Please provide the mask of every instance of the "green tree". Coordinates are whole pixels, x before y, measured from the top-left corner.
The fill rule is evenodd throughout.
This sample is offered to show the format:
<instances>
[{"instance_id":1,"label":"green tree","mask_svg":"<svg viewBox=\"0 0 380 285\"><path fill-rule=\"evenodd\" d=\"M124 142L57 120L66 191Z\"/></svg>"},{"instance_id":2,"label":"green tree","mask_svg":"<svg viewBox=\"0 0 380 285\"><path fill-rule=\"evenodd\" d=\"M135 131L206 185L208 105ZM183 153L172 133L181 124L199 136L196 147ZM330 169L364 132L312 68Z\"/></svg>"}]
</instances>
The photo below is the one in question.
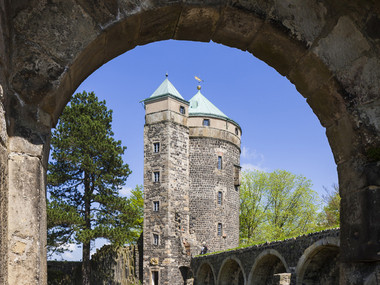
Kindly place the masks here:
<instances>
[{"instance_id":1,"label":"green tree","mask_svg":"<svg viewBox=\"0 0 380 285\"><path fill-rule=\"evenodd\" d=\"M90 284L90 243L97 238L105 238L115 245L123 245L134 240L139 229L141 221L135 221L141 218L138 207L134 206L135 201L119 196L119 191L131 172L127 164L123 163L122 156L126 148L121 146L121 142L115 140L111 129L112 117L112 111L107 109L104 101L100 102L93 92L89 93L83 92L74 95L69 105L65 108L56 128L53 132L51 143L52 151L48 169L48 189L49 193L48 210L48 235L49 249L64 250L61 245L75 242L82 245L82 265L83 284Z\"/></svg>"},{"instance_id":2,"label":"green tree","mask_svg":"<svg viewBox=\"0 0 380 285\"><path fill-rule=\"evenodd\" d=\"M339 187L336 183L332 185L332 190L325 188L326 195L323 195L322 198L326 205L323 208L323 210L321 214L321 222L324 227L339 227L340 223L340 201L341 199L339 193Z\"/></svg>"},{"instance_id":3,"label":"green tree","mask_svg":"<svg viewBox=\"0 0 380 285\"><path fill-rule=\"evenodd\" d=\"M240 215L241 243L249 243L270 240L277 240L292 236L298 235L317 228L317 212L319 201L318 194L311 189L312 185L310 180L301 175L296 175L284 170L277 170L273 172L268 173L257 171L245 171L242 175L242 184L240 189L241 205Z\"/></svg>"}]
</instances>

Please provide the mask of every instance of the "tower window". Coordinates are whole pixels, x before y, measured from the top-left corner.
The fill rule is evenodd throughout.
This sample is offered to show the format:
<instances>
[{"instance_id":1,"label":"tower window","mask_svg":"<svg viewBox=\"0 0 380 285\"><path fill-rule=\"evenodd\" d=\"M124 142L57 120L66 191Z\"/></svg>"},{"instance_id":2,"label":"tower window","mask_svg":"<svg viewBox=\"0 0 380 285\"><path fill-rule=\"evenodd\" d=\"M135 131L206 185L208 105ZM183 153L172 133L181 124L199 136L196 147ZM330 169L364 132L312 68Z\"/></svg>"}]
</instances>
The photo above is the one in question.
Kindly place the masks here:
<instances>
[{"instance_id":1,"label":"tower window","mask_svg":"<svg viewBox=\"0 0 380 285\"><path fill-rule=\"evenodd\" d=\"M160 182L160 172L156 171L158 172L154 172L154 182Z\"/></svg>"},{"instance_id":2,"label":"tower window","mask_svg":"<svg viewBox=\"0 0 380 285\"><path fill-rule=\"evenodd\" d=\"M208 119L204 119L203 122L203 126L210 126L210 120Z\"/></svg>"},{"instance_id":3,"label":"tower window","mask_svg":"<svg viewBox=\"0 0 380 285\"><path fill-rule=\"evenodd\" d=\"M159 243L159 235L157 234L153 234L153 243L154 245L158 245Z\"/></svg>"},{"instance_id":4,"label":"tower window","mask_svg":"<svg viewBox=\"0 0 380 285\"><path fill-rule=\"evenodd\" d=\"M239 191L239 186L237 185L235 185L235 191L239 192L237 191Z\"/></svg>"},{"instance_id":5,"label":"tower window","mask_svg":"<svg viewBox=\"0 0 380 285\"><path fill-rule=\"evenodd\" d=\"M235 134L238 135L239 135L239 132L237 126L235 129Z\"/></svg>"},{"instance_id":6,"label":"tower window","mask_svg":"<svg viewBox=\"0 0 380 285\"><path fill-rule=\"evenodd\" d=\"M221 191L219 191L218 194L218 200L217 201L219 205L222 205L222 199L223 195Z\"/></svg>"},{"instance_id":7,"label":"tower window","mask_svg":"<svg viewBox=\"0 0 380 285\"><path fill-rule=\"evenodd\" d=\"M184 106L180 106L180 109L179 110L181 114L185 114L185 107Z\"/></svg>"},{"instance_id":8,"label":"tower window","mask_svg":"<svg viewBox=\"0 0 380 285\"><path fill-rule=\"evenodd\" d=\"M153 210L154 212L158 212L159 210L159 201L154 201L153 204Z\"/></svg>"},{"instance_id":9,"label":"tower window","mask_svg":"<svg viewBox=\"0 0 380 285\"><path fill-rule=\"evenodd\" d=\"M218 162L217 167L218 169L222 169L222 156L218 156Z\"/></svg>"},{"instance_id":10,"label":"tower window","mask_svg":"<svg viewBox=\"0 0 380 285\"><path fill-rule=\"evenodd\" d=\"M154 153L158 153L160 150L160 144L161 143L157 142L153 144Z\"/></svg>"},{"instance_id":11,"label":"tower window","mask_svg":"<svg viewBox=\"0 0 380 285\"><path fill-rule=\"evenodd\" d=\"M151 275L152 279L152 285L158 285L159 283L159 272L157 271L153 271L151 272L152 276Z\"/></svg>"},{"instance_id":12,"label":"tower window","mask_svg":"<svg viewBox=\"0 0 380 285\"><path fill-rule=\"evenodd\" d=\"M217 235L220 236L222 236L222 223L218 223L217 231Z\"/></svg>"}]
</instances>

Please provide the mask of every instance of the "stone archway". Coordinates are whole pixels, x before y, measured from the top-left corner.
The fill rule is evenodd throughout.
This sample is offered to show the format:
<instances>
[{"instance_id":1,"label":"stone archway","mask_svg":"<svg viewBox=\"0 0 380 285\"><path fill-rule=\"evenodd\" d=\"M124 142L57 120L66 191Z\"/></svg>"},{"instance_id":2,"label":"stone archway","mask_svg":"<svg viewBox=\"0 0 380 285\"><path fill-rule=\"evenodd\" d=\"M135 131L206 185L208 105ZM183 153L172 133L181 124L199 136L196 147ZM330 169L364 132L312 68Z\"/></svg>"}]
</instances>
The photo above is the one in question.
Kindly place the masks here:
<instances>
[{"instance_id":1,"label":"stone archway","mask_svg":"<svg viewBox=\"0 0 380 285\"><path fill-rule=\"evenodd\" d=\"M296 85L299 92L304 96L324 127L338 167L339 183L342 198L341 231L342 251L341 282L352 284L351 271L379 266L380 258L377 254L380 250L377 240L380 229L380 122L380 54L379 47L380 35L377 28L380 23L380 5L373 1L353 1L347 3L340 0L234 1L111 1L99 0L96 4L80 0L52 1L18 1L0 0L0 80L0 175L1 249L0 262L7 265L0 268L0 280L5 283L46 284L45 235L45 172L48 155L50 131L76 87L99 66L135 46L166 39L213 41L248 51L274 68Z\"/></svg>"},{"instance_id":2,"label":"stone archway","mask_svg":"<svg viewBox=\"0 0 380 285\"><path fill-rule=\"evenodd\" d=\"M214 271L212 267L209 263L205 262L200 266L198 271L196 275L195 284L204 285L214 285L216 284Z\"/></svg>"},{"instance_id":3,"label":"stone archway","mask_svg":"<svg viewBox=\"0 0 380 285\"><path fill-rule=\"evenodd\" d=\"M289 269L284 258L276 250L270 249L269 250L265 250L256 258L249 276L247 285L255 284L260 285L275 284L274 278L278 277L279 274L289 273ZM290 273L288 277L290 283Z\"/></svg>"},{"instance_id":4,"label":"stone archway","mask_svg":"<svg viewBox=\"0 0 380 285\"><path fill-rule=\"evenodd\" d=\"M237 259L233 258L229 258L225 260L224 260L219 271L217 284L220 285L244 285L246 284L245 280L246 280L245 274L242 267L241 262Z\"/></svg>"},{"instance_id":5,"label":"stone archway","mask_svg":"<svg viewBox=\"0 0 380 285\"><path fill-rule=\"evenodd\" d=\"M327 238L316 242L305 250L298 263L296 271L297 271L297 284L313 285L314 284L324 284L328 285L339 284L339 266L338 262L339 258L339 240L331 238Z\"/></svg>"}]
</instances>

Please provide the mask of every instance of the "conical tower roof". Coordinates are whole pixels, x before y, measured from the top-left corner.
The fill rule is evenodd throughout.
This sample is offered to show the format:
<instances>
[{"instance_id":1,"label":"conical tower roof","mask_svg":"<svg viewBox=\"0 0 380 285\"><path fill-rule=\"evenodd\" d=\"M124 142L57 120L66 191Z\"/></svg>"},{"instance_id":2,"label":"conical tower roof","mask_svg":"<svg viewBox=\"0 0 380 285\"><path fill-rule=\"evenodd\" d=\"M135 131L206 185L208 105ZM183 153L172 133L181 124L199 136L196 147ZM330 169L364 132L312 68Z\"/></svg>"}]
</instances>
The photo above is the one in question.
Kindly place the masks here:
<instances>
[{"instance_id":1,"label":"conical tower roof","mask_svg":"<svg viewBox=\"0 0 380 285\"><path fill-rule=\"evenodd\" d=\"M166 78L161 84L154 92L150 97L144 100L145 101L158 98L164 96L169 96L177 98L181 100L185 100L184 99L178 91L169 80L167 76Z\"/></svg>"},{"instance_id":2,"label":"conical tower roof","mask_svg":"<svg viewBox=\"0 0 380 285\"><path fill-rule=\"evenodd\" d=\"M229 120L231 120L229 118L212 103L201 93L199 88L197 93L189 100L190 104L189 111L189 116L208 116L222 118Z\"/></svg>"},{"instance_id":3,"label":"conical tower roof","mask_svg":"<svg viewBox=\"0 0 380 285\"><path fill-rule=\"evenodd\" d=\"M226 120L233 123L241 129L238 123L231 119L220 110L203 95L200 90L200 86L198 86L198 91L189 101L190 105L189 106L189 116L201 116L212 117Z\"/></svg>"}]
</instances>

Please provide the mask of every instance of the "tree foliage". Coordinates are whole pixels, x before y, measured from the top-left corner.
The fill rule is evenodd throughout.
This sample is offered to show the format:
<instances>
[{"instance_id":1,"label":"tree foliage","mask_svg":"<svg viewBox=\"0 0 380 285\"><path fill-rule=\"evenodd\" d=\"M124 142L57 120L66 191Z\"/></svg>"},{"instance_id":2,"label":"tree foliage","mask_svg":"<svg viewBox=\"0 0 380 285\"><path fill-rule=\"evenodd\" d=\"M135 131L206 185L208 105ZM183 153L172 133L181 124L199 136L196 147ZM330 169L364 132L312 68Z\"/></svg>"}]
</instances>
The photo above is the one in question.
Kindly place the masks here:
<instances>
[{"instance_id":1,"label":"tree foliage","mask_svg":"<svg viewBox=\"0 0 380 285\"><path fill-rule=\"evenodd\" d=\"M99 102L94 93L76 93L61 116L58 124L52 135L51 145L52 149L51 158L48 168L48 180L47 187L49 192L48 211L48 244L50 250L62 251L66 249L62 245L70 243L83 243L83 264L89 263L90 253L90 242L98 238L105 238L115 245L122 245L134 241L141 230L141 222L142 216L140 206L136 201L143 196L141 188L135 190L135 196L132 200L119 196L119 191L131 172L127 164L123 162L122 156L126 148L122 146L120 141L115 140L111 129L112 117L112 111L107 109L104 101Z\"/></svg>"},{"instance_id":2,"label":"tree foliage","mask_svg":"<svg viewBox=\"0 0 380 285\"><path fill-rule=\"evenodd\" d=\"M311 189L312 185L310 180L301 175L296 175L284 170L277 170L270 173L258 171L246 171L242 173L242 183L240 187L240 233L241 243L249 243L270 240L277 240L292 236L298 235L317 228L317 213L319 201L317 193Z\"/></svg>"},{"instance_id":3,"label":"tree foliage","mask_svg":"<svg viewBox=\"0 0 380 285\"><path fill-rule=\"evenodd\" d=\"M325 227L339 227L340 223L340 201L341 199L339 193L339 187L336 183L332 185L332 190L325 188L326 195L323 195L322 198L326 205L324 206L320 216L321 222L321 224Z\"/></svg>"}]
</instances>

